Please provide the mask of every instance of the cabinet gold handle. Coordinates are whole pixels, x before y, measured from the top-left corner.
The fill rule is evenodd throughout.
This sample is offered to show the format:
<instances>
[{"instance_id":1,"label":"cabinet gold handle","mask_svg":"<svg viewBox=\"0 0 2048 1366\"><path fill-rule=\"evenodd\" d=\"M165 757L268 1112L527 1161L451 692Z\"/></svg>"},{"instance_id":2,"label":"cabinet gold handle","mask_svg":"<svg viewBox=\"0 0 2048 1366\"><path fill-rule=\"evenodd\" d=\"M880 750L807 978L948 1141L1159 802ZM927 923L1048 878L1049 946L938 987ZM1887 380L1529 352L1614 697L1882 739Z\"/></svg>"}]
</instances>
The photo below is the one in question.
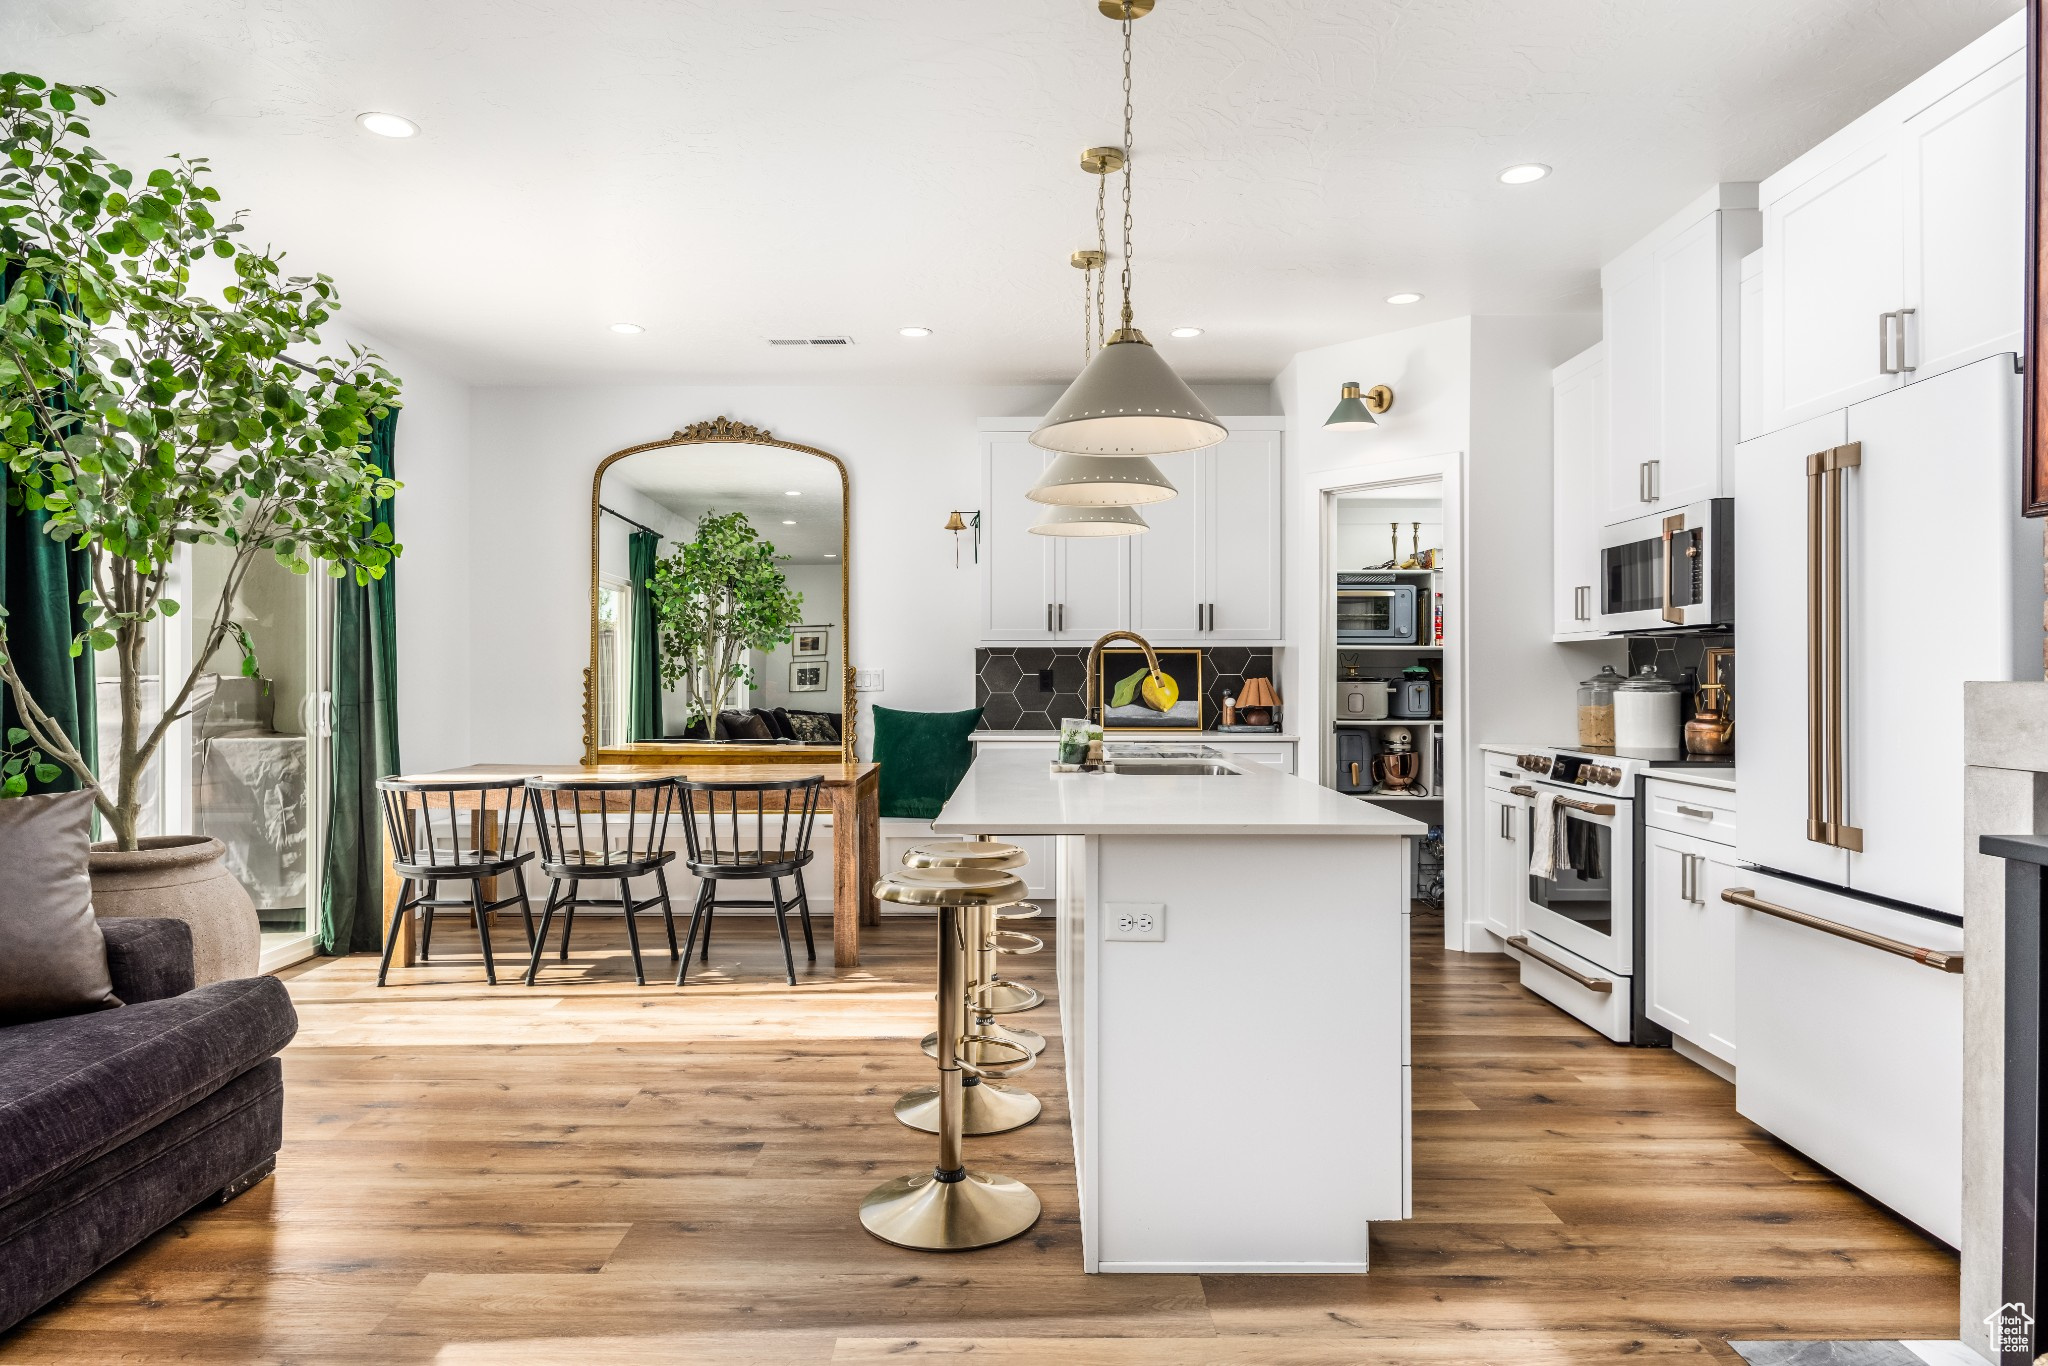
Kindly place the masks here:
<instances>
[{"instance_id":1,"label":"cabinet gold handle","mask_svg":"<svg viewBox=\"0 0 2048 1366\"><path fill-rule=\"evenodd\" d=\"M1750 888L1727 888L1720 894L1723 901L1908 959L1939 971L1960 975L1964 970L1964 953L1951 953L1913 945L1762 900Z\"/></svg>"}]
</instances>

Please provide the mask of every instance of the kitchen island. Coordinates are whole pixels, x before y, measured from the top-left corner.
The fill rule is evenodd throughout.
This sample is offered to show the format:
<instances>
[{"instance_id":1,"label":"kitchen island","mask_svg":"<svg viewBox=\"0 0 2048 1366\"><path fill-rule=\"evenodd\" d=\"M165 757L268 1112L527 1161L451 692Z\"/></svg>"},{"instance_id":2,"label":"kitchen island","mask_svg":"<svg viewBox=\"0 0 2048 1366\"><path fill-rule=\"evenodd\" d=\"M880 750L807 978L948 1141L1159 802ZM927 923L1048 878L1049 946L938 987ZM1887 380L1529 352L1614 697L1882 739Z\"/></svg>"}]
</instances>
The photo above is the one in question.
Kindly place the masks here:
<instances>
[{"instance_id":1,"label":"kitchen island","mask_svg":"<svg viewBox=\"0 0 2048 1366\"><path fill-rule=\"evenodd\" d=\"M1114 773L1054 773L1043 755L983 751L933 825L942 834L1057 837L1057 976L1087 1272L1366 1272L1369 1221L1409 1216L1408 943L1411 839L1425 833L1423 824L1269 768L1208 755L1111 761Z\"/></svg>"}]
</instances>

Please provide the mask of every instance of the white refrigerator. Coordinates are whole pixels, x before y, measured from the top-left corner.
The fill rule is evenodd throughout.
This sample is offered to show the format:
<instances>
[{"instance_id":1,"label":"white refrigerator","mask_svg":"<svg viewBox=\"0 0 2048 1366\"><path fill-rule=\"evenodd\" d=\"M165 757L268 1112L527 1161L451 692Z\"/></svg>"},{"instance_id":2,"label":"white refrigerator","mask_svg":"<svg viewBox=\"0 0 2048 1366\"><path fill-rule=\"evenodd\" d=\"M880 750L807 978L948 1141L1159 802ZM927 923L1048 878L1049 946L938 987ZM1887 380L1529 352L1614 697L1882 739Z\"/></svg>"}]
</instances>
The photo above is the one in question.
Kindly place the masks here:
<instances>
[{"instance_id":1,"label":"white refrigerator","mask_svg":"<svg viewBox=\"0 0 2048 1366\"><path fill-rule=\"evenodd\" d=\"M1736 733L1740 810L1737 846L1749 905L1729 903L1744 973L1737 1110L1951 1244L1960 1235L1961 974L1964 862L1963 682L2041 676L2041 530L2018 516L2021 380L2013 355L2002 354L1741 444L1736 453Z\"/></svg>"}]
</instances>

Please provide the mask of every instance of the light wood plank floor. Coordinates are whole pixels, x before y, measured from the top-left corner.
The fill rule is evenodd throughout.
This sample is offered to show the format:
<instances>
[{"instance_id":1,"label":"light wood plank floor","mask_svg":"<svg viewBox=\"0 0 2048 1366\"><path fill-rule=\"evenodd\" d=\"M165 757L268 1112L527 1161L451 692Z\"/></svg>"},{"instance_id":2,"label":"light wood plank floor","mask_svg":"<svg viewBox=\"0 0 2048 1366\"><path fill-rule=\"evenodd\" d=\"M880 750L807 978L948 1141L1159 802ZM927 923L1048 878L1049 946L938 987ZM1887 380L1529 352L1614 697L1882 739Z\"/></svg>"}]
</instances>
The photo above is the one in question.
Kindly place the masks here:
<instances>
[{"instance_id":1,"label":"light wood plank floor","mask_svg":"<svg viewBox=\"0 0 2048 1366\"><path fill-rule=\"evenodd\" d=\"M1416 1219L1376 1226L1370 1277L1083 1276L1057 1045L1025 1082L1047 1101L1043 1120L1014 1134L970 1141L970 1163L1029 1180L1047 1208L1034 1232L1001 1248L951 1258L914 1254L868 1239L854 1219L859 1197L884 1177L930 1164L933 1141L893 1122L891 1100L931 1074L913 1042L930 1021L929 923L891 919L863 945L868 966L842 979L818 969L786 989L768 921L723 921L710 972L686 989L632 987L621 938L586 923L572 961L550 964L539 988L483 986L472 935L447 922L435 936L442 955L376 991L373 959L326 960L288 973L303 1025L287 1055L287 1138L276 1177L223 1209L192 1215L0 1342L4 1362L294 1362L852 1363L967 1356L980 1363L1267 1366L1735 1357L1722 1338L1956 1336L1956 1258L1735 1116L1730 1088L1668 1052L1618 1049L1520 990L1503 959L1443 953L1437 920L1418 918L1414 999ZM1049 956L1012 973L1052 990ZM1050 1007L1028 1022L1056 1034Z\"/></svg>"}]
</instances>

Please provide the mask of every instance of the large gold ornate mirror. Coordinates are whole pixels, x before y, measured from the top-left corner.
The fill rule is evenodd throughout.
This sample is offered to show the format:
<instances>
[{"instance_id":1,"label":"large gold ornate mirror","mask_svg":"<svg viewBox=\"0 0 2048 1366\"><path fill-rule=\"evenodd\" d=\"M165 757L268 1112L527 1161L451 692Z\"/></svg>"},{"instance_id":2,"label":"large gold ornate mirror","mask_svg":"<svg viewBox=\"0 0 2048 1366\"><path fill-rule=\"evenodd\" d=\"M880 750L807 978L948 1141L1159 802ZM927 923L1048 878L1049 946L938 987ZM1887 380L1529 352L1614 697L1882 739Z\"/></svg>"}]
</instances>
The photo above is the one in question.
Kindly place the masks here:
<instances>
[{"instance_id":1,"label":"large gold ornate mirror","mask_svg":"<svg viewBox=\"0 0 2048 1366\"><path fill-rule=\"evenodd\" d=\"M585 677L585 763L853 761L855 701L848 658L849 590L848 484L844 465L830 454L721 417L613 454L600 463L593 482L590 660Z\"/></svg>"}]
</instances>

